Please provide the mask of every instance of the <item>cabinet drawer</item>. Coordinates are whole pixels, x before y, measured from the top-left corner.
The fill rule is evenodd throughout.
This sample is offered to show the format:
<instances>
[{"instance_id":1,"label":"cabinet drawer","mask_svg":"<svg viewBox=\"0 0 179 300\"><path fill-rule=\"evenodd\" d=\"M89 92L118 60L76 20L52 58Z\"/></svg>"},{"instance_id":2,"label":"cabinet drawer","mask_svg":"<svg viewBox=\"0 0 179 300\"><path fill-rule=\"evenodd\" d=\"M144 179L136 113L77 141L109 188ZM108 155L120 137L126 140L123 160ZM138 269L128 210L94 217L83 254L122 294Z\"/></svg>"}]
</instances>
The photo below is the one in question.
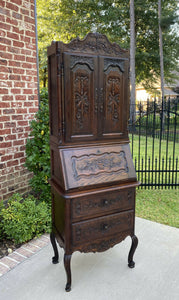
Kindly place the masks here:
<instances>
[{"instance_id":1,"label":"cabinet drawer","mask_svg":"<svg viewBox=\"0 0 179 300\"><path fill-rule=\"evenodd\" d=\"M129 210L134 208L135 190L133 189L125 189L127 190L119 191L111 191L104 193L99 193L94 195L77 198L73 199L72 202L72 219L74 220L80 218L84 218L96 215L102 215L108 213L108 212Z\"/></svg>"},{"instance_id":2,"label":"cabinet drawer","mask_svg":"<svg viewBox=\"0 0 179 300\"><path fill-rule=\"evenodd\" d=\"M108 236L117 234L123 231L127 231L133 227L134 217L134 213L131 209L131 211L121 212L123 213L118 213L103 217L97 218L72 224L72 240L73 246L76 246L81 244L82 243L92 241L96 239L99 239Z\"/></svg>"}]
</instances>

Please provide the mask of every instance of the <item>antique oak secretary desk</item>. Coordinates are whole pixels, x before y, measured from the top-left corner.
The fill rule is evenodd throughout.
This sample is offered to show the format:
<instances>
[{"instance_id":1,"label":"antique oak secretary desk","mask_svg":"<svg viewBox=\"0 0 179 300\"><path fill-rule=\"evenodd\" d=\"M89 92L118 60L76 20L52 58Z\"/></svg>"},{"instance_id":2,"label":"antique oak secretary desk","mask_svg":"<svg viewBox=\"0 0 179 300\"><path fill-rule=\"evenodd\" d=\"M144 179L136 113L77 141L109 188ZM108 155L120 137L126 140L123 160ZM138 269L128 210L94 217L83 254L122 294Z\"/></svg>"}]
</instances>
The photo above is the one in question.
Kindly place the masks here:
<instances>
[{"instance_id":1,"label":"antique oak secretary desk","mask_svg":"<svg viewBox=\"0 0 179 300\"><path fill-rule=\"evenodd\" d=\"M135 189L138 185L130 151L127 127L129 112L129 59L128 52L116 44L111 44L105 35L89 33L84 40L75 39L68 44L53 41L48 50L49 93L50 115L51 182L52 198L52 226L51 241L55 254L52 260L54 264L58 262L57 240L60 246L64 248L64 264L67 276L66 292L71 290L71 271L70 264L71 256L74 251L89 252L104 251L125 239L128 235L132 237L132 243L128 258L128 267L134 267L133 255L137 246L138 240L134 233L135 203Z\"/></svg>"}]
</instances>

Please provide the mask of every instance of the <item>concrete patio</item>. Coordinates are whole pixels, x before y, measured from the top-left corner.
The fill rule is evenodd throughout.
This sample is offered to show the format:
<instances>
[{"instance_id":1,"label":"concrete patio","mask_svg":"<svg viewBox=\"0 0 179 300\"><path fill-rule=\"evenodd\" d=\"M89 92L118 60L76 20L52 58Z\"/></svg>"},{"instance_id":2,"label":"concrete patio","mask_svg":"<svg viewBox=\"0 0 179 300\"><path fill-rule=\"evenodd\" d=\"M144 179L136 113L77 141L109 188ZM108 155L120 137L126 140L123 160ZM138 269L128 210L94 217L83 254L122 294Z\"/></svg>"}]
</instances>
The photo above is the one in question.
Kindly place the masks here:
<instances>
[{"instance_id":1,"label":"concrete patio","mask_svg":"<svg viewBox=\"0 0 179 300\"><path fill-rule=\"evenodd\" d=\"M105 252L101 253L96 253L82 254L78 252L74 253L72 257L72 290L68 293L65 292L66 276L63 265L63 250L60 250L60 263L56 265L51 264L51 259L53 252L50 243L35 254L16 266L16 267L4 275L0 277L0 300L64 300L68 299L73 300L126 300L130 299L135 300L179 300L179 229L170 227L142 219L136 217L136 234L139 239L139 244L134 257L137 266L133 269L128 268L127 263L127 257L131 242L129 236L126 240Z\"/></svg>"}]
</instances>

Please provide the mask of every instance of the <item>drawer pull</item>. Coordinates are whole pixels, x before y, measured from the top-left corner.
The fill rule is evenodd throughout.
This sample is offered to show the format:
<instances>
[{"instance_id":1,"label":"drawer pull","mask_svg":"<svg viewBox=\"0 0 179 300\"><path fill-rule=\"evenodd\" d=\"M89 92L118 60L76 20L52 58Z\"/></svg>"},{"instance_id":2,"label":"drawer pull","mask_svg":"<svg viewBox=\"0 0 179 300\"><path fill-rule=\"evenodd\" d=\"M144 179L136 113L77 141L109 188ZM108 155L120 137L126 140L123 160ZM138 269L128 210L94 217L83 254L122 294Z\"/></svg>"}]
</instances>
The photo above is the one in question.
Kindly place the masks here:
<instances>
[{"instance_id":1,"label":"drawer pull","mask_svg":"<svg viewBox=\"0 0 179 300\"><path fill-rule=\"evenodd\" d=\"M103 224L102 228L103 230L107 230L109 227L109 225L107 224Z\"/></svg>"},{"instance_id":2,"label":"drawer pull","mask_svg":"<svg viewBox=\"0 0 179 300\"><path fill-rule=\"evenodd\" d=\"M109 203L107 199L104 199L103 202L104 207L105 206L109 204Z\"/></svg>"}]
</instances>

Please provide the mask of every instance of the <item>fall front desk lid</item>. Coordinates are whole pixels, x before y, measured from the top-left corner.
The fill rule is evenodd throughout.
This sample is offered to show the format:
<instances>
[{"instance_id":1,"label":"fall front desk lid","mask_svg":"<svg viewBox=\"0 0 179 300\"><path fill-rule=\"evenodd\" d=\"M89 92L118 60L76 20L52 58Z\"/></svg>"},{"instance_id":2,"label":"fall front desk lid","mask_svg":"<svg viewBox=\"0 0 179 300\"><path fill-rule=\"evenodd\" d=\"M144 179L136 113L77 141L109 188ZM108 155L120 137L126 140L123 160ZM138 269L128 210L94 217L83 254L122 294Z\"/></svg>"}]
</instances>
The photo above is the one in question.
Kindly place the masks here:
<instances>
[{"instance_id":1,"label":"fall front desk lid","mask_svg":"<svg viewBox=\"0 0 179 300\"><path fill-rule=\"evenodd\" d=\"M127 182L132 180L136 182L136 175L130 151L129 144L117 145L108 146L98 146L88 147L72 148L60 149L60 155L62 166L65 188L67 190L78 188L83 188L88 187L91 185L102 185L115 184L119 183L123 181Z\"/></svg>"}]
</instances>

